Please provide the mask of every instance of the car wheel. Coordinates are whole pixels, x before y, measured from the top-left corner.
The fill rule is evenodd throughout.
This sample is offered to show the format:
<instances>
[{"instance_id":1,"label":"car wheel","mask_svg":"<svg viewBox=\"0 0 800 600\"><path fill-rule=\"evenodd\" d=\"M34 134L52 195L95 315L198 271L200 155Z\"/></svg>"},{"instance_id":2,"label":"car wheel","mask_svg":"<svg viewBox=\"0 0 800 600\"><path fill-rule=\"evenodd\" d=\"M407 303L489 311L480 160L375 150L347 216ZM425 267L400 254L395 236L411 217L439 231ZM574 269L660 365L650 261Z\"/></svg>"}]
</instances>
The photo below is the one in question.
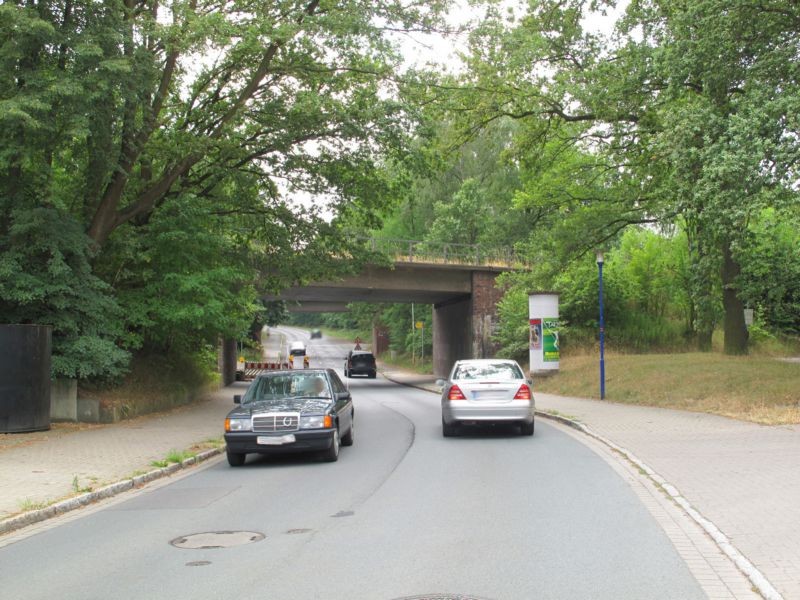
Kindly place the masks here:
<instances>
[{"instance_id":1,"label":"car wheel","mask_svg":"<svg viewBox=\"0 0 800 600\"><path fill-rule=\"evenodd\" d=\"M352 446L354 442L354 423L355 422L351 421L351 425L349 430L341 439L341 446Z\"/></svg>"},{"instance_id":2,"label":"car wheel","mask_svg":"<svg viewBox=\"0 0 800 600\"><path fill-rule=\"evenodd\" d=\"M374 379L376 378L376 372L372 372L369 374L369 378Z\"/></svg>"},{"instance_id":3,"label":"car wheel","mask_svg":"<svg viewBox=\"0 0 800 600\"><path fill-rule=\"evenodd\" d=\"M328 449L323 452L323 459L327 462L335 462L338 460L340 447L340 440L338 428L333 431L333 437L331 445Z\"/></svg>"},{"instance_id":4,"label":"car wheel","mask_svg":"<svg viewBox=\"0 0 800 600\"><path fill-rule=\"evenodd\" d=\"M520 424L521 434L526 436L530 436L534 435L534 423L532 420L529 424L524 422Z\"/></svg>"},{"instance_id":5,"label":"car wheel","mask_svg":"<svg viewBox=\"0 0 800 600\"><path fill-rule=\"evenodd\" d=\"M442 418L442 431L443 437L452 437L456 435L456 426L453 424L448 424Z\"/></svg>"},{"instance_id":6,"label":"car wheel","mask_svg":"<svg viewBox=\"0 0 800 600\"><path fill-rule=\"evenodd\" d=\"M226 451L227 459L228 462L231 467L238 467L243 465L246 458L246 454L240 453L235 453L230 451Z\"/></svg>"},{"instance_id":7,"label":"car wheel","mask_svg":"<svg viewBox=\"0 0 800 600\"><path fill-rule=\"evenodd\" d=\"M350 375L349 371L345 368L344 370L344 374L345 378L349 378L350 376Z\"/></svg>"}]
</instances>

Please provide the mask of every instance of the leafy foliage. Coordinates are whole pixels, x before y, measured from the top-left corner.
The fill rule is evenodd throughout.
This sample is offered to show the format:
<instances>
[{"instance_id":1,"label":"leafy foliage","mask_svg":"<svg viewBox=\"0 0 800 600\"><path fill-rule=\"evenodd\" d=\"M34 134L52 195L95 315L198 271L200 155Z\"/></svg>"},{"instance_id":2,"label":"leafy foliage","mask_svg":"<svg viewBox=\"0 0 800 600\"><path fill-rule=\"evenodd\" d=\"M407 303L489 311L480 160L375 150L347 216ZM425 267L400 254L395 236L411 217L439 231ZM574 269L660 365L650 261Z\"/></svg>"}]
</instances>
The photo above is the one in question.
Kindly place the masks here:
<instances>
[{"instance_id":1,"label":"leafy foliage","mask_svg":"<svg viewBox=\"0 0 800 600\"><path fill-rule=\"evenodd\" d=\"M13 323L51 325L53 329L53 348L52 371L57 376L86 378L99 376L116 378L124 374L129 354L118 345L123 336L122 310L110 294L109 286L93 274L90 265L89 241L76 221L56 208L40 208L9 210L0 234L0 312L5 322Z\"/></svg>"},{"instance_id":2,"label":"leafy foliage","mask_svg":"<svg viewBox=\"0 0 800 600\"><path fill-rule=\"evenodd\" d=\"M266 3L177 0L171 3L70 0L0 4L0 193L3 224L3 276L0 321L24 320L55 324L55 374L83 377L118 376L130 349L146 352L193 352L225 336L244 336L264 307L257 299L293 283L358 267L341 259L358 254L342 225L375 226L380 208L396 194L384 173L385 156L402 158L416 119L415 108L402 100L394 83L401 62L389 35L439 27L445 2L402 4L394 0L331 2L284 0ZM317 207L304 199L318 197Z\"/></svg>"},{"instance_id":3,"label":"leafy foliage","mask_svg":"<svg viewBox=\"0 0 800 600\"><path fill-rule=\"evenodd\" d=\"M723 309L726 353L743 353L747 347L741 274L749 225L766 206L782 212L796 202L798 141L797 30L800 14L796 6L775 0L758 6L746 1L701 0L683 5L644 0L630 3L612 36L590 29L591 16L612 3L575 0L533 0L520 19L511 22L499 11L472 34L467 71L448 97L432 85L431 96L459 116L458 123L465 139L502 118L518 121L513 150L522 170L516 206L538 212L542 226L524 246L534 257L572 262L595 249L614 249L624 228L649 223L668 233L678 226L686 236L688 249L679 278L686 295L680 301L689 303L688 320L701 348L709 348L720 305ZM639 274L630 268L627 276L641 279ZM634 289L625 289L630 303Z\"/></svg>"}]
</instances>

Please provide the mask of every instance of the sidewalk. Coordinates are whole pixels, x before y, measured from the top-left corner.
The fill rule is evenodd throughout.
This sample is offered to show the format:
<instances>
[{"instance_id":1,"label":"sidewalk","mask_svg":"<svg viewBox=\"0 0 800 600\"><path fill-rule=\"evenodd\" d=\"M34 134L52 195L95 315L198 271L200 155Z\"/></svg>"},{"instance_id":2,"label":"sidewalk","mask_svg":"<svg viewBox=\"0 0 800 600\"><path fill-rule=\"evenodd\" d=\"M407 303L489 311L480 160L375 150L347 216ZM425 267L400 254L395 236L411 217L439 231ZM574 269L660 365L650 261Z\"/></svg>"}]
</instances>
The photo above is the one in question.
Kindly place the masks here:
<instances>
[{"instance_id":1,"label":"sidewalk","mask_svg":"<svg viewBox=\"0 0 800 600\"><path fill-rule=\"evenodd\" d=\"M637 406L535 393L537 409L581 423L594 433L636 457L677 490L700 515L715 525L738 551L756 567L786 600L800 598L800 425L769 427L707 414ZM389 370L384 375L392 380L439 393L432 377Z\"/></svg>"},{"instance_id":2,"label":"sidewalk","mask_svg":"<svg viewBox=\"0 0 800 600\"><path fill-rule=\"evenodd\" d=\"M15 513L43 506L89 488L94 489L156 469L152 462L163 460L172 450L185 451L198 444L222 437L224 417L233 406L232 397L246 388L246 384L235 384L208 394L200 403L176 409L166 414L151 415L108 425L83 426L54 424L54 428L47 432L0 434L0 521ZM218 442L204 446L222 445Z\"/></svg>"},{"instance_id":3,"label":"sidewalk","mask_svg":"<svg viewBox=\"0 0 800 600\"><path fill-rule=\"evenodd\" d=\"M75 497L127 479L149 480L173 470L175 464L156 473L159 468L155 463L164 460L172 451L210 454L209 449L223 449L224 418L233 406L233 395L244 393L249 383L239 382L206 394L202 401L164 413L158 413L107 425L76 423L53 423L50 431L27 433L0 434L0 533L4 526L3 521L14 515L40 510L66 498ZM279 333L272 335L266 330L262 336L263 356L273 360L281 352L285 352L285 341Z\"/></svg>"}]
</instances>

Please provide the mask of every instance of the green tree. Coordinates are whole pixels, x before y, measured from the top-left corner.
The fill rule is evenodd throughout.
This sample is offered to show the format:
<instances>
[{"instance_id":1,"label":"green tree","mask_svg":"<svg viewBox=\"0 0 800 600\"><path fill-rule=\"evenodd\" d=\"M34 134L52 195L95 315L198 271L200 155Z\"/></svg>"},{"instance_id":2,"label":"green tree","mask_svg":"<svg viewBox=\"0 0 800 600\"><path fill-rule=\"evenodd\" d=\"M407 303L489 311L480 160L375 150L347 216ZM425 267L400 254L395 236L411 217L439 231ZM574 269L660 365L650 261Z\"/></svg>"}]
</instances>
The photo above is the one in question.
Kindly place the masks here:
<instances>
[{"instance_id":1,"label":"green tree","mask_svg":"<svg viewBox=\"0 0 800 600\"><path fill-rule=\"evenodd\" d=\"M748 236L741 249L742 271L738 281L742 297L746 304L755 310L759 322L771 329L800 335L800 238L800 214L796 211L778 211L767 209L750 223Z\"/></svg>"},{"instance_id":2,"label":"green tree","mask_svg":"<svg viewBox=\"0 0 800 600\"><path fill-rule=\"evenodd\" d=\"M797 109L799 98L796 76L799 8L777 0L756 5L748 1L699 0L686 5L646 0L630 3L613 39L584 29L586 13L603 3L543 0L530 2L527 14L508 31L501 17L490 19L474 34L467 75L461 91L449 104L463 116L467 132L501 118L515 118L522 123L519 147L530 155L547 183L575 190L570 196L555 195L556 209L579 254L610 240L625 226L650 222L670 224L681 218L689 238L696 320L702 346L709 346L715 303L711 298L714 279L719 278L724 317L726 353L746 352L747 339L737 278L741 269L738 254L746 235L748 221L766 206L778 206L797 200L792 186L798 149ZM535 206L543 204L548 192L528 187L528 202ZM567 169L584 185L577 186L561 175ZM560 155L567 157L567 165L558 164Z\"/></svg>"},{"instance_id":3,"label":"green tree","mask_svg":"<svg viewBox=\"0 0 800 600\"><path fill-rule=\"evenodd\" d=\"M129 354L118 346L124 336L122 309L109 292L109 286L93 274L90 265L90 242L76 221L59 209L42 207L11 211L11 218L0 224L0 314L3 322L12 323L50 325L53 329L53 348L52 371L55 376L74 378L104 377L117 378L125 372Z\"/></svg>"},{"instance_id":4,"label":"green tree","mask_svg":"<svg viewBox=\"0 0 800 600\"><path fill-rule=\"evenodd\" d=\"M60 242L76 245L59 251L88 260L89 272L73 274L76 281L91 278L94 293L124 307L123 314L103 311L113 322L106 339L133 348L147 343L163 348L190 348L219 336L245 330L259 309L256 296L311 277L335 274L342 256L360 256L355 243L341 233L340 223L356 217L369 224L392 192L381 163L391 153L401 157L416 118L415 110L394 93L401 59L389 36L411 30L429 30L439 25L446 1L406 5L395 0L331 2L318 0L220 4L206 0L90 2L86 0L39 1L0 4L0 218L4 233L35 218L40 208L53 209L89 236L91 248L75 235L61 235ZM26 263L31 277L21 279L2 299L0 319L13 319L20 298L29 298L25 318L38 322L57 309L50 295L36 291L51 280L46 261L58 253L51 248L51 256ZM325 206L303 208L294 196L326 198ZM15 234L4 236L4 250L24 254ZM95 330L89 317L77 315L77 329Z\"/></svg>"}]
</instances>

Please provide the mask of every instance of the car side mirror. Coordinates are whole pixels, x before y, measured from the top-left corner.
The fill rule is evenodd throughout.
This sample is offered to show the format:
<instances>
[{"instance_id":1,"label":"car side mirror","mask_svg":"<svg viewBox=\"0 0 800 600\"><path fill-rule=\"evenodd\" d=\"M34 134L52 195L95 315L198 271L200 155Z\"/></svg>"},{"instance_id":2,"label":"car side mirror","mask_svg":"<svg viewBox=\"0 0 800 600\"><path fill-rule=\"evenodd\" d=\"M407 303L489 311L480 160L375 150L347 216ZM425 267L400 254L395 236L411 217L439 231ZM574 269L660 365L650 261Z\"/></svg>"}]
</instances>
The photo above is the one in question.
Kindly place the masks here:
<instances>
[{"instance_id":1,"label":"car side mirror","mask_svg":"<svg viewBox=\"0 0 800 600\"><path fill-rule=\"evenodd\" d=\"M340 392L336 393L336 399L339 400L346 400L350 398L351 396L350 392Z\"/></svg>"},{"instance_id":2,"label":"car side mirror","mask_svg":"<svg viewBox=\"0 0 800 600\"><path fill-rule=\"evenodd\" d=\"M239 394L235 395L234 394L233 400L234 404L241 404L242 395L237 395Z\"/></svg>"},{"instance_id":3,"label":"car side mirror","mask_svg":"<svg viewBox=\"0 0 800 600\"><path fill-rule=\"evenodd\" d=\"M441 388L444 388L446 384L446 381L443 379L437 379L435 383L435 385Z\"/></svg>"}]
</instances>

